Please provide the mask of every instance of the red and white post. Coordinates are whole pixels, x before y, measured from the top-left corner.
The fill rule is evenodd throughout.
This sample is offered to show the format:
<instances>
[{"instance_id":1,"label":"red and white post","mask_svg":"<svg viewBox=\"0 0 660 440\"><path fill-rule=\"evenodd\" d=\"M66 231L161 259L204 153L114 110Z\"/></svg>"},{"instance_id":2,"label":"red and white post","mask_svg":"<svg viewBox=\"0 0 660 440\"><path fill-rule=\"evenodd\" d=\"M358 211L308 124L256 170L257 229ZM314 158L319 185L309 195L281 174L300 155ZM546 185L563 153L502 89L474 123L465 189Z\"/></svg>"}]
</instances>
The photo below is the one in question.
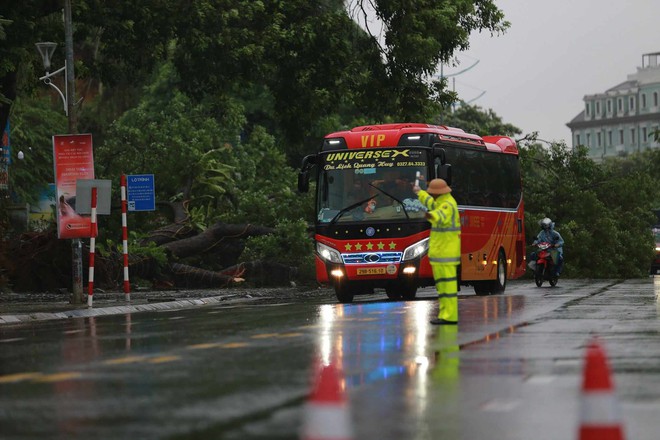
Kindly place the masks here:
<instances>
[{"instance_id":1,"label":"red and white post","mask_svg":"<svg viewBox=\"0 0 660 440\"><path fill-rule=\"evenodd\" d=\"M124 278L123 285L126 301L130 301L130 288L129 275L128 242L127 219L127 186L126 175L122 174L121 177L121 196L122 218L122 233L123 255L123 272Z\"/></svg>"},{"instance_id":2,"label":"red and white post","mask_svg":"<svg viewBox=\"0 0 660 440\"><path fill-rule=\"evenodd\" d=\"M88 295L87 304L91 309L93 302L94 269L95 249L95 239L98 233L97 224L97 187L91 187L91 212L90 239L89 262L89 274Z\"/></svg>"}]
</instances>

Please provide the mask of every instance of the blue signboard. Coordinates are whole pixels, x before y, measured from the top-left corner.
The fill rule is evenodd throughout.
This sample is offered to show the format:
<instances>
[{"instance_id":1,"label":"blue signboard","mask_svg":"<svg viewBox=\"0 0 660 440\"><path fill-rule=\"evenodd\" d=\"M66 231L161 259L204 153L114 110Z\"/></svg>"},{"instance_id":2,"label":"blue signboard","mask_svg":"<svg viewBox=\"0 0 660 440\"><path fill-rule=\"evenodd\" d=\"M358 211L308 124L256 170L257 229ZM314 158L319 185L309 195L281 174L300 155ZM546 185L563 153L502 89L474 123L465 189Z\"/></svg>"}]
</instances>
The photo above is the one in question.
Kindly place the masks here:
<instances>
[{"instance_id":1,"label":"blue signboard","mask_svg":"<svg viewBox=\"0 0 660 440\"><path fill-rule=\"evenodd\" d=\"M155 199L154 174L143 174L141 175L127 175L127 207L128 211L155 211Z\"/></svg>"}]
</instances>

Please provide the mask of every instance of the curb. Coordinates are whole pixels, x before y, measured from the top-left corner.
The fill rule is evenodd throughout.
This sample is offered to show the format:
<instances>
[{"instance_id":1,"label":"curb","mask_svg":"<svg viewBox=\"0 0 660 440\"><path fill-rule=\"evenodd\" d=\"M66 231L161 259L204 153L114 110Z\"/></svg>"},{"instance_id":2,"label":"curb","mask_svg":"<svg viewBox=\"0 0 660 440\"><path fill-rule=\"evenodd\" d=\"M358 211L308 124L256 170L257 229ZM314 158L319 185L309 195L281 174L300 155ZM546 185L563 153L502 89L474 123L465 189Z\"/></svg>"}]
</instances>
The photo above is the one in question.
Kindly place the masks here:
<instances>
[{"instance_id":1,"label":"curb","mask_svg":"<svg viewBox=\"0 0 660 440\"><path fill-rule=\"evenodd\" d=\"M181 309L217 304L227 304L245 301L252 301L260 298L245 297L228 299L237 295L226 295L224 296L217 296L173 301L161 302L150 304L144 304L89 308L73 309L68 311L58 312L40 312L17 314L10 314L0 315L0 325L59 319L93 317L97 316L112 315L150 311L153 312L157 311Z\"/></svg>"}]
</instances>

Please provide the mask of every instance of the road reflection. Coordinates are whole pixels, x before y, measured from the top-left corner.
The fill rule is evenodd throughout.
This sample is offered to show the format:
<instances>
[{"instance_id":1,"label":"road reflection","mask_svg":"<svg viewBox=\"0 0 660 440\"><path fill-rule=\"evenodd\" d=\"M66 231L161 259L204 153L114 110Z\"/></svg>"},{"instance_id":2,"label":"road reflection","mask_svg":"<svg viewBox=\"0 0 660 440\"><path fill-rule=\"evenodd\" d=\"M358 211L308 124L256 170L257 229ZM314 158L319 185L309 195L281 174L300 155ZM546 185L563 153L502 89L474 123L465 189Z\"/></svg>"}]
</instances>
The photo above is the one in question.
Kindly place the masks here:
<instances>
[{"instance_id":1,"label":"road reflection","mask_svg":"<svg viewBox=\"0 0 660 440\"><path fill-rule=\"evenodd\" d=\"M432 331L429 319L437 307L433 301L413 301L409 302L382 302L363 304L337 304L320 306L317 339L317 354L324 366L333 363L345 372L348 385L358 385L386 379L394 375L426 373L429 367L429 339L433 339L443 347L447 339L443 334L446 330ZM488 324L499 324L498 330L472 341L462 343L459 349L466 349L474 345L492 341L514 332L525 323L516 323L512 318L523 310L525 303L524 296L492 296L461 299L459 310L461 323L458 330L470 331ZM430 357L437 358L437 350Z\"/></svg>"},{"instance_id":2,"label":"road reflection","mask_svg":"<svg viewBox=\"0 0 660 440\"><path fill-rule=\"evenodd\" d=\"M521 296L502 296L462 298L459 303L459 326L431 326L428 321L438 312L435 301L424 300L405 302L379 302L360 304L346 304L322 305L319 309L319 324L316 328L316 359L324 365L334 365L340 372L342 390L354 390L361 407L372 407L371 411L382 411L373 408L383 405L384 401L402 411L414 414L430 414L437 405L443 405L443 414L453 414L448 418L459 420L460 384L461 374L511 374L520 371L521 365L517 360L506 362L461 361L461 351L472 350L513 333L526 323L518 322L525 305L525 298ZM457 434L458 425L443 423L442 434ZM377 384L378 393L360 392ZM464 332L465 336L460 343L459 338Z\"/></svg>"},{"instance_id":3,"label":"road reflection","mask_svg":"<svg viewBox=\"0 0 660 440\"><path fill-rule=\"evenodd\" d=\"M317 350L321 362L325 365L332 363L343 370L350 385L366 384L385 379L394 375L404 374L417 370L418 366L427 364L426 357L427 336L429 327L428 318L431 305L427 300L407 303L388 302L354 305L324 305L320 307L320 326L317 338Z\"/></svg>"},{"instance_id":4,"label":"road reflection","mask_svg":"<svg viewBox=\"0 0 660 440\"><path fill-rule=\"evenodd\" d=\"M97 338L96 317L89 317L87 318L76 319L70 321L63 332L65 336L62 343L61 350L61 359L63 359L65 364L70 364L77 365L97 359L101 354L98 337Z\"/></svg>"},{"instance_id":5,"label":"road reflection","mask_svg":"<svg viewBox=\"0 0 660 440\"><path fill-rule=\"evenodd\" d=\"M520 295L498 295L478 298L467 298L459 303L460 329L464 330L467 328L480 327L484 325L496 323L501 323L514 317L523 311L525 304L525 297Z\"/></svg>"},{"instance_id":6,"label":"road reflection","mask_svg":"<svg viewBox=\"0 0 660 440\"><path fill-rule=\"evenodd\" d=\"M460 426L461 416L460 412L461 398L461 362L459 354L460 348L458 341L458 328L454 326L441 326L436 329L432 346L433 354L433 360L430 366L430 374L431 378L428 402L424 407L428 407L427 420L435 420L438 408L442 407L442 424L430 423L427 428L433 432L433 438L460 438Z\"/></svg>"}]
</instances>

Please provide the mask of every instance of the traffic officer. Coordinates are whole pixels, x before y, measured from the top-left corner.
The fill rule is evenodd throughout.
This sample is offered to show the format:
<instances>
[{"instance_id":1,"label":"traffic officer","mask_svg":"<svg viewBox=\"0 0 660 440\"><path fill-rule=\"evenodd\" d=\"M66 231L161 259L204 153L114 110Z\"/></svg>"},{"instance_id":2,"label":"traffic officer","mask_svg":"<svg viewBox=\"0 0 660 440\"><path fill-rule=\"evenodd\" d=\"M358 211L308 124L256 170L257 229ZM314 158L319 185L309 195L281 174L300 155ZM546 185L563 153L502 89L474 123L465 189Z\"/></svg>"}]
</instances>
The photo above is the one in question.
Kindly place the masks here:
<instances>
[{"instance_id":1,"label":"traffic officer","mask_svg":"<svg viewBox=\"0 0 660 440\"><path fill-rule=\"evenodd\" d=\"M460 263L461 252L460 237L460 219L456 201L451 194L451 189L444 179L432 179L426 190L422 190L417 184L413 188L419 200L427 209L426 218L431 224L430 238L428 255L432 269L436 288L439 298L439 309L438 318L431 320L431 324L438 325L456 325L458 321L458 290L457 267Z\"/></svg>"}]
</instances>

